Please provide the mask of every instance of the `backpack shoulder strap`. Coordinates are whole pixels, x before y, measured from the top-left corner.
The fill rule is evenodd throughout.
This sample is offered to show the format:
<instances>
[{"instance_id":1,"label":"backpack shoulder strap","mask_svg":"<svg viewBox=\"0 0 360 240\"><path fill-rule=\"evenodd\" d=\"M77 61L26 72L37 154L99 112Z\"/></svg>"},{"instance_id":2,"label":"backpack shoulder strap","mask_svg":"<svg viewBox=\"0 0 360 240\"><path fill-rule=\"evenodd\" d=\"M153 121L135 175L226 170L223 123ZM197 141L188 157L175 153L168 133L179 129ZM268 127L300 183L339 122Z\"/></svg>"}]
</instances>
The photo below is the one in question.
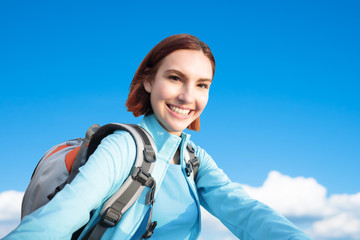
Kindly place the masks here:
<instances>
[{"instance_id":1,"label":"backpack shoulder strap","mask_svg":"<svg viewBox=\"0 0 360 240\"><path fill-rule=\"evenodd\" d=\"M129 132L135 141L137 152L135 162L130 174L123 184L104 204L100 212L101 219L84 237L83 239L100 239L108 227L113 227L119 222L122 216L134 203L140 196L145 188L146 187L150 188L146 196L146 204L149 205L154 203L154 196L156 185L155 181L151 175L156 159L156 155L157 153L155 144L149 133L138 125L116 124L108 124L99 129L94 135L89 145L87 155L90 156L95 150L103 138L102 136L119 129ZM146 236L150 237L156 225L156 222L151 222L151 214L150 214L146 233L143 235L145 239Z\"/></svg>"},{"instance_id":2,"label":"backpack shoulder strap","mask_svg":"<svg viewBox=\"0 0 360 240\"><path fill-rule=\"evenodd\" d=\"M195 183L196 181L198 169L200 165L200 162L198 158L195 154L195 151L193 147L188 143L186 147L187 156L185 155L186 166L185 170L188 177L192 176L194 180Z\"/></svg>"},{"instance_id":3,"label":"backpack shoulder strap","mask_svg":"<svg viewBox=\"0 0 360 240\"><path fill-rule=\"evenodd\" d=\"M69 176L67 180L67 183L71 183L74 178L75 178L79 171L79 168L84 164L82 161L84 153L85 150L96 131L101 128L98 124L94 124L88 129L78 152L76 156L70 172ZM88 157L84 160L87 161Z\"/></svg>"}]
</instances>

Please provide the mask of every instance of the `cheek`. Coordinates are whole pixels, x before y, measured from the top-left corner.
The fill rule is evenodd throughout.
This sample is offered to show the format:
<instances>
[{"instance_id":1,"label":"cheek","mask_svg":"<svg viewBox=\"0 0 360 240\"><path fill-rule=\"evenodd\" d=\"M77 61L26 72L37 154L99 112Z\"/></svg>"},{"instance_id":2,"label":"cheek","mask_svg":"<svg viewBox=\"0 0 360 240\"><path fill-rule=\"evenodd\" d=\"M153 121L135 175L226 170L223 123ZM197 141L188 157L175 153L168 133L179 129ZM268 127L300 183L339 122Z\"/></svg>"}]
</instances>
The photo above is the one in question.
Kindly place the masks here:
<instances>
[{"instance_id":1,"label":"cheek","mask_svg":"<svg viewBox=\"0 0 360 240\"><path fill-rule=\"evenodd\" d=\"M209 97L209 94L201 94L199 97L197 103L198 101L198 107L201 111L204 110L205 106L206 107Z\"/></svg>"},{"instance_id":2,"label":"cheek","mask_svg":"<svg viewBox=\"0 0 360 240\"><path fill-rule=\"evenodd\" d=\"M163 101L166 101L170 99L174 94L174 89L172 88L167 87L166 84L157 85L152 89L150 97L151 101L151 105L156 108L157 107L159 107Z\"/></svg>"},{"instance_id":3,"label":"cheek","mask_svg":"<svg viewBox=\"0 0 360 240\"><path fill-rule=\"evenodd\" d=\"M174 86L170 86L167 84L162 84L162 86L158 88L157 87L157 92L156 94L158 95L158 99L165 100L170 100L176 97L177 95L177 90Z\"/></svg>"}]
</instances>

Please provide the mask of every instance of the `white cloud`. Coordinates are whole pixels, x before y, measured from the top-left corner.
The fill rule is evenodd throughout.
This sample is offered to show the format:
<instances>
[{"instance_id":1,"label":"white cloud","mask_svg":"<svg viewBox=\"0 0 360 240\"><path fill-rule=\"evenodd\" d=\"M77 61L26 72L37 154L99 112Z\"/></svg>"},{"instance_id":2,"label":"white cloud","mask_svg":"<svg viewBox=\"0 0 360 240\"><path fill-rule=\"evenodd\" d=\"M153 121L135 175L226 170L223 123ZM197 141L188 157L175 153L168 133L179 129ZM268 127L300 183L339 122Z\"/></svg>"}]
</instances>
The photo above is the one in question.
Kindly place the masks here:
<instances>
[{"instance_id":1,"label":"white cloud","mask_svg":"<svg viewBox=\"0 0 360 240\"><path fill-rule=\"evenodd\" d=\"M360 192L356 194L336 194L326 197L326 188L318 183L315 179L311 178L297 177L293 178L282 174L276 171L272 171L261 187L254 187L243 185L250 195L270 206L285 216L291 218L295 217L298 218L308 219L310 227L304 230L315 239L349 239L360 239Z\"/></svg>"},{"instance_id":2,"label":"white cloud","mask_svg":"<svg viewBox=\"0 0 360 240\"><path fill-rule=\"evenodd\" d=\"M21 206L22 198L24 193L22 192L13 191L11 190L12 191L7 191L0 193L0 238L4 237L7 234L12 230L19 224L21 215Z\"/></svg>"},{"instance_id":3,"label":"white cloud","mask_svg":"<svg viewBox=\"0 0 360 240\"><path fill-rule=\"evenodd\" d=\"M328 201L329 209L330 210L328 210L330 214L338 214L342 212L350 212L358 216L360 216L360 191L359 193L351 195L347 194L335 194L330 197Z\"/></svg>"},{"instance_id":4,"label":"white cloud","mask_svg":"<svg viewBox=\"0 0 360 240\"><path fill-rule=\"evenodd\" d=\"M221 223L221 221L216 218L203 208L201 206L202 227L202 231L199 240L211 240L213 239L234 240L238 239Z\"/></svg>"},{"instance_id":5,"label":"white cloud","mask_svg":"<svg viewBox=\"0 0 360 240\"><path fill-rule=\"evenodd\" d=\"M309 233L315 238L324 239L360 239L360 220L359 216L354 216L356 215L350 213L344 212L319 221L315 222L312 229Z\"/></svg>"},{"instance_id":6,"label":"white cloud","mask_svg":"<svg viewBox=\"0 0 360 240\"><path fill-rule=\"evenodd\" d=\"M360 193L351 195L349 194L335 194L329 197L327 204L327 214L325 218L315 222L312 229L308 232L313 236L320 239L360 239Z\"/></svg>"},{"instance_id":7,"label":"white cloud","mask_svg":"<svg viewBox=\"0 0 360 240\"><path fill-rule=\"evenodd\" d=\"M22 192L13 191L11 190L12 191L7 191L0 193L0 221L9 220L16 218L20 219L20 215L19 206L22 206L21 205L23 194Z\"/></svg>"},{"instance_id":8,"label":"white cloud","mask_svg":"<svg viewBox=\"0 0 360 240\"><path fill-rule=\"evenodd\" d=\"M257 188L244 185L243 186L250 195L280 212L282 214L291 217L316 217L323 216L326 203L326 188L319 184L315 179L300 177L292 178L275 171L271 171L264 183L263 186Z\"/></svg>"}]
</instances>

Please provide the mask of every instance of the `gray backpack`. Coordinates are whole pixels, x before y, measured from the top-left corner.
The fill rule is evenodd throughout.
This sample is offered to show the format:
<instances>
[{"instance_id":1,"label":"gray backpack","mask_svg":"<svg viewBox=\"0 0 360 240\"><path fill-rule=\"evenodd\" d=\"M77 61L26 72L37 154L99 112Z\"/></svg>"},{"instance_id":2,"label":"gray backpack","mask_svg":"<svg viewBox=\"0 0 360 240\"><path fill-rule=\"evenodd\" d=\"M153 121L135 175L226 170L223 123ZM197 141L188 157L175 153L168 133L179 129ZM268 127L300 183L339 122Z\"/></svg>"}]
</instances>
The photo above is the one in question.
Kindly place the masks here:
<instances>
[{"instance_id":1,"label":"gray backpack","mask_svg":"<svg viewBox=\"0 0 360 240\"><path fill-rule=\"evenodd\" d=\"M139 197L146 187L149 188L146 198L146 204L151 206L149 217L146 230L140 239L146 239L150 238L156 226L156 221L152 222L151 220L156 183L151 175L156 159L157 150L154 141L148 132L144 129L137 125L129 124L118 124L112 123L101 127L96 124L90 127L87 131L84 139L80 138L64 142L49 149L41 159L33 172L30 183L25 192L22 203L21 218L31 213L47 203L61 190L76 177L80 167L86 164L89 157L96 149L102 139L118 130L128 131L135 141L137 153L135 161L130 174L122 185L104 204L100 212L101 218L99 222L85 235L83 239L100 239L108 227L113 227L120 221L121 217L133 204ZM195 155L194 150L190 144L187 145L188 159L186 163L186 172L188 176L192 175L195 179L200 162ZM80 235L86 225L73 234L72 239L77 239Z\"/></svg>"}]
</instances>

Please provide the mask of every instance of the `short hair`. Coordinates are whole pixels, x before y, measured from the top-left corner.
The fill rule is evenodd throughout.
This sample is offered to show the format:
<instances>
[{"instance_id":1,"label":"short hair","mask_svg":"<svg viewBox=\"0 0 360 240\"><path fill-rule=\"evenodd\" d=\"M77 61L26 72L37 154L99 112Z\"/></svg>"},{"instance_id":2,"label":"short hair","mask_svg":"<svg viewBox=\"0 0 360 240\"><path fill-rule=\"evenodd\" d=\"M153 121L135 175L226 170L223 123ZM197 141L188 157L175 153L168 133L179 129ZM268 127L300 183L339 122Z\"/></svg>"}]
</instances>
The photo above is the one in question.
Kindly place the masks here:
<instances>
[{"instance_id":1,"label":"short hair","mask_svg":"<svg viewBox=\"0 0 360 240\"><path fill-rule=\"evenodd\" d=\"M150 94L144 89L144 81L152 81L156 74L162 60L171 53L177 50L185 49L190 50L198 50L203 52L209 59L211 63L213 71L213 77L215 72L215 59L208 45L201 41L195 36L188 34L175 34L164 39L153 48L150 51L145 57L139 66L130 85L130 90L126 104L127 110L133 113L135 117L142 115L147 115L153 113L150 101ZM190 130L200 131L200 120L198 116L187 128Z\"/></svg>"}]
</instances>

